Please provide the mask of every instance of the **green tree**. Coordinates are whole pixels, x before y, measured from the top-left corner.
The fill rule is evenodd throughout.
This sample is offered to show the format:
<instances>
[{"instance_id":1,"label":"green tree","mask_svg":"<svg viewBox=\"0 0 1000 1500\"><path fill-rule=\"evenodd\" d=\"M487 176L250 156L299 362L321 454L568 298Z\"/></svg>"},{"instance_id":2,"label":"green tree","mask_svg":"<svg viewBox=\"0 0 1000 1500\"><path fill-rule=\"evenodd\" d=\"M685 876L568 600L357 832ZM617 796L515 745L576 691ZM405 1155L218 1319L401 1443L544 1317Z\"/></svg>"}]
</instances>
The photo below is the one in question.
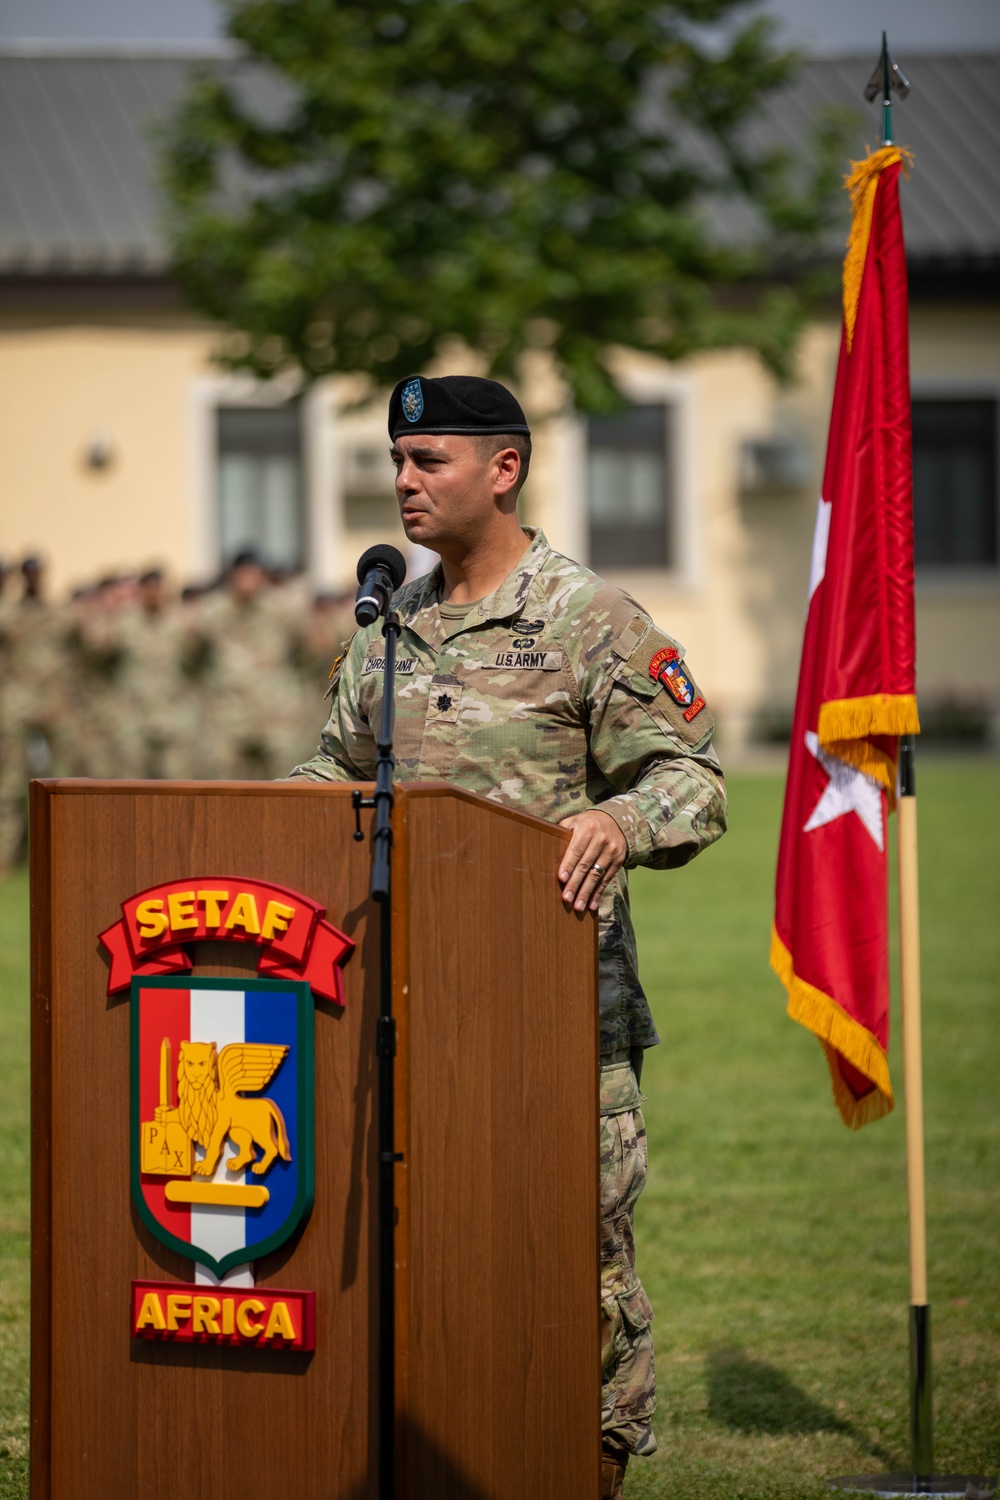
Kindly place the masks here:
<instances>
[{"instance_id":1,"label":"green tree","mask_svg":"<svg viewBox=\"0 0 1000 1500\"><path fill-rule=\"evenodd\" d=\"M228 28L245 58L201 71L166 136L165 169L174 267L193 304L232 331L220 354L226 364L267 376L297 366L308 378L331 372L366 372L381 386L427 365L443 337L457 336L487 356L492 374L511 375L526 348L549 347L582 408L597 411L617 401L604 361L609 346L629 346L672 359L706 348L751 347L777 372L785 373L804 311L835 170L835 126L819 130L805 169L752 138L755 119L794 69L795 58L777 51L767 19L738 20L747 0L364 0L228 0ZM717 226L735 204L744 230L739 248Z\"/></svg>"}]
</instances>

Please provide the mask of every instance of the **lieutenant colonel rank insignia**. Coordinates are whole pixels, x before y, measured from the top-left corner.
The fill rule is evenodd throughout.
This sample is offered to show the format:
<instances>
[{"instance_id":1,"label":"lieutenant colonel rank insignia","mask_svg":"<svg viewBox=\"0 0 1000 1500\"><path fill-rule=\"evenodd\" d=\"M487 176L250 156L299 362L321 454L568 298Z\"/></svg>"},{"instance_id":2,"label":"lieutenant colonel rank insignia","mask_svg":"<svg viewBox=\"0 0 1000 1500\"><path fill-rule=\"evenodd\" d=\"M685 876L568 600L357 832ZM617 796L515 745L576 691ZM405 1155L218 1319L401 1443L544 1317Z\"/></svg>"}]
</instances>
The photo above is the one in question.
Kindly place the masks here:
<instances>
[{"instance_id":1,"label":"lieutenant colonel rank insignia","mask_svg":"<svg viewBox=\"0 0 1000 1500\"><path fill-rule=\"evenodd\" d=\"M649 676L661 684L684 711L684 718L690 722L705 705L705 700L696 695L694 686L686 674L677 649L673 647L665 647L657 651L649 663Z\"/></svg>"},{"instance_id":2,"label":"lieutenant colonel rank insignia","mask_svg":"<svg viewBox=\"0 0 1000 1500\"><path fill-rule=\"evenodd\" d=\"M405 418L412 423L419 421L424 411L424 399L421 384L419 378L414 378L405 385L401 393L401 402Z\"/></svg>"}]
</instances>

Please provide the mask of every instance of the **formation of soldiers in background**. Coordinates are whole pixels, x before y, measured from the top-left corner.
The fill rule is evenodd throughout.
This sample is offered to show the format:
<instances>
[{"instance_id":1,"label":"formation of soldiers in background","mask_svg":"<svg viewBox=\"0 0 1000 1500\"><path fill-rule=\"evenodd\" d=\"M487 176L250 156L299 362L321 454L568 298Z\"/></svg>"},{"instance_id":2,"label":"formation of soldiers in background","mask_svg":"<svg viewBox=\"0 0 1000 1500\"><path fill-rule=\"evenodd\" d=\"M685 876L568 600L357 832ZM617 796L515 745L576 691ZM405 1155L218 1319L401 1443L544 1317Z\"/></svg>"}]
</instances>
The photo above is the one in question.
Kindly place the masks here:
<instances>
[{"instance_id":1,"label":"formation of soldiers in background","mask_svg":"<svg viewBox=\"0 0 1000 1500\"><path fill-rule=\"evenodd\" d=\"M303 578L269 571L255 553L245 552L209 587L172 588L159 568L132 576L110 576L58 603L48 597L42 560L32 557L0 574L0 875L25 854L28 779L40 776L78 776L99 778L268 779L280 777L314 753L325 714L323 698L331 665L354 630L353 596L312 595Z\"/></svg>"}]
</instances>

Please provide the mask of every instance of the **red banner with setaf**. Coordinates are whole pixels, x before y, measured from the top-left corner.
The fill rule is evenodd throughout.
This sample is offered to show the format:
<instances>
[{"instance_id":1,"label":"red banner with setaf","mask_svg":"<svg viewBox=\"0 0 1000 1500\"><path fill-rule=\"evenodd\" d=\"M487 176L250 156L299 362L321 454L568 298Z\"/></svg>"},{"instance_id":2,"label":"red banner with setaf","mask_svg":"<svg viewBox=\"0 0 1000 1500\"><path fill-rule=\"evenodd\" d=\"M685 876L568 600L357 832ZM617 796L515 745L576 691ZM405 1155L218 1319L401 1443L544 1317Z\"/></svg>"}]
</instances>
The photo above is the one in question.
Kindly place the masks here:
<instances>
[{"instance_id":1,"label":"red banner with setaf","mask_svg":"<svg viewBox=\"0 0 1000 1500\"><path fill-rule=\"evenodd\" d=\"M266 977L307 982L315 993L343 1006L343 968L356 945L326 919L324 908L298 892L266 882L237 877L203 877L172 881L148 888L122 903L122 918L99 935L110 960L108 995L127 989L133 977L181 973L194 966L186 945L199 941L232 941L260 947L258 973Z\"/></svg>"}]
</instances>

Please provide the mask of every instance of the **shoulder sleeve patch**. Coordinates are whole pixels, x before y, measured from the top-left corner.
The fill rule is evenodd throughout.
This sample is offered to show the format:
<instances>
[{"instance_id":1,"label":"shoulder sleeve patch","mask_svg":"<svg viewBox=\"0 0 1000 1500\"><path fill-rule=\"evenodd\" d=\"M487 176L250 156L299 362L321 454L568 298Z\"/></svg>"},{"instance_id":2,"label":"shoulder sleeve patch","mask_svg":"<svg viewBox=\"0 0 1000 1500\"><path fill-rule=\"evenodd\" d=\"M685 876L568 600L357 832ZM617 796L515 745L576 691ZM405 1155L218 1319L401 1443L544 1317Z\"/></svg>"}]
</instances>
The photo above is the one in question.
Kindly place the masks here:
<instances>
[{"instance_id":1,"label":"shoulder sleeve patch","mask_svg":"<svg viewBox=\"0 0 1000 1500\"><path fill-rule=\"evenodd\" d=\"M685 663L683 646L651 625L632 651L620 670L619 677L625 686L646 701L649 712L662 721L687 744L694 745L706 740L714 730L714 717Z\"/></svg>"},{"instance_id":2,"label":"shoulder sleeve patch","mask_svg":"<svg viewBox=\"0 0 1000 1500\"><path fill-rule=\"evenodd\" d=\"M339 652L332 665L328 677L328 684L324 697L331 700L336 695L347 655L354 641L357 631L347 641L342 643Z\"/></svg>"}]
</instances>

